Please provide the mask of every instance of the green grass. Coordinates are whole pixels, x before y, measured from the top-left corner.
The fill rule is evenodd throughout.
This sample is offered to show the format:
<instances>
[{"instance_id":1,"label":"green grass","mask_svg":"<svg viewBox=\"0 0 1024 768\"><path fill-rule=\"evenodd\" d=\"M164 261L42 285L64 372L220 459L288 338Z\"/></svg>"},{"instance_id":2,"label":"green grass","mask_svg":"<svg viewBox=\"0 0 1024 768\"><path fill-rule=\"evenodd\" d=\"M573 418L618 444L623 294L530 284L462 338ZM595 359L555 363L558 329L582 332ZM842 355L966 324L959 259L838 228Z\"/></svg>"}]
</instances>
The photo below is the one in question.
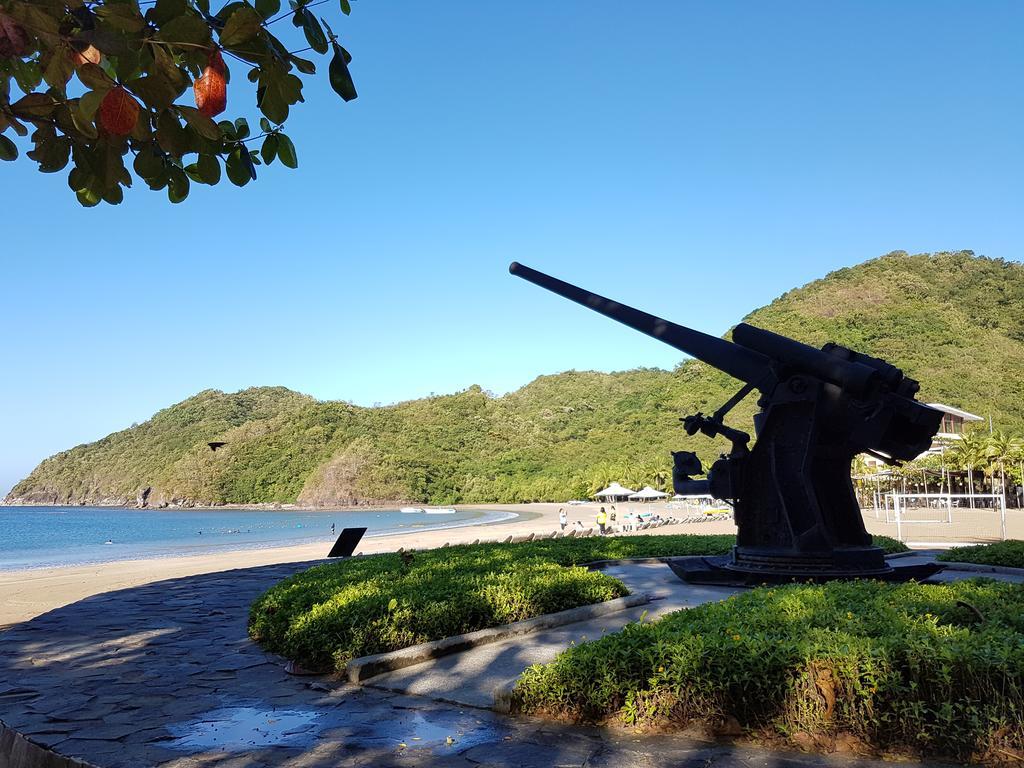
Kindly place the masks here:
<instances>
[{"instance_id":1,"label":"green grass","mask_svg":"<svg viewBox=\"0 0 1024 768\"><path fill-rule=\"evenodd\" d=\"M623 596L628 591L618 580L575 566L600 560L645 557L728 554L736 539L732 535L672 535L548 540L511 545L491 544L458 546L414 553L408 564L397 554L352 559L314 567L276 584L253 604L250 615L250 635L268 649L316 670L341 669L351 658L398 649L424 642ZM893 539L875 538L888 551L900 551L901 545Z\"/></svg>"},{"instance_id":2,"label":"green grass","mask_svg":"<svg viewBox=\"0 0 1024 768\"><path fill-rule=\"evenodd\" d=\"M936 560L948 562L960 562L1019 568L1024 568L1024 541L1016 540L1010 540L986 545L960 547L955 547L939 555Z\"/></svg>"},{"instance_id":3,"label":"green grass","mask_svg":"<svg viewBox=\"0 0 1024 768\"><path fill-rule=\"evenodd\" d=\"M749 731L789 737L799 732L827 740L845 732L878 749L909 748L921 753L983 760L1024 748L1024 586L979 579L939 586L861 581L755 589L720 602L674 613L654 622L631 624L622 632L571 648L549 664L528 668L514 692L520 711L549 714L584 722L620 721L641 726L682 727L691 722L717 722L733 716Z\"/></svg>"}]
</instances>

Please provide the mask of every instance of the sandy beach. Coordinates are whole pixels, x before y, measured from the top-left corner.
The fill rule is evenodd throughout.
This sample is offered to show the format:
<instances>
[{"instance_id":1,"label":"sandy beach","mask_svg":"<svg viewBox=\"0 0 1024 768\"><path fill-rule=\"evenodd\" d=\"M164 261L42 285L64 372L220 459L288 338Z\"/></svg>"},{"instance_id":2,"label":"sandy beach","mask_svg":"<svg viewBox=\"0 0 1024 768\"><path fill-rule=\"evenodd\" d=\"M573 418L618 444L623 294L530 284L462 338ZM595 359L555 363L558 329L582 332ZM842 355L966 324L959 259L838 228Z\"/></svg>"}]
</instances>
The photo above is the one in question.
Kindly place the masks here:
<instances>
[{"instance_id":1,"label":"sandy beach","mask_svg":"<svg viewBox=\"0 0 1024 768\"><path fill-rule=\"evenodd\" d=\"M119 561L81 566L0 571L0 628L99 593L136 586L145 583L197 574L279 563L317 560L325 557L330 547L329 541L313 544L252 549L202 555ZM446 543L469 543L475 540L500 540L510 535L547 534L558 529L558 509L565 507L570 524L579 519L587 527L594 527L599 504L571 505L547 503L513 505L472 505L473 509L516 512L514 519L487 524L364 538L357 550L365 554L392 551L402 548L422 549L439 547ZM994 514L975 514L971 520L954 520L955 525L916 525L910 530L911 546L948 546L968 541L997 541L998 527ZM646 531L644 535L735 533L735 526L729 518L695 523L669 525ZM866 512L865 523L870 533L896 536L896 526ZM1009 538L1020 538L1024 533L1024 515L1013 509L1007 516ZM664 516L686 514L666 509L664 503L643 506L645 511L655 511ZM620 517L628 506L619 505Z\"/></svg>"},{"instance_id":2,"label":"sandy beach","mask_svg":"<svg viewBox=\"0 0 1024 768\"><path fill-rule=\"evenodd\" d=\"M45 612L99 593L136 586L145 583L197 574L278 563L313 560L325 557L330 544L319 543L307 545L265 548L204 555L120 561L83 566L5 571L0 572L0 627L26 620ZM518 505L472 505L472 508L516 512L516 519L488 524L396 535L365 538L357 551L369 554L407 548L421 549L439 547L446 543L470 543L477 539L491 540L529 533L546 534L558 528L558 509L565 507L570 523L579 519L587 527L592 527L599 504L568 506L561 504L538 503ZM648 532L654 534L687 533L731 533L736 530L730 520L722 520L696 524L664 526ZM652 505L644 509L658 509L662 515L666 514L663 505Z\"/></svg>"}]
</instances>

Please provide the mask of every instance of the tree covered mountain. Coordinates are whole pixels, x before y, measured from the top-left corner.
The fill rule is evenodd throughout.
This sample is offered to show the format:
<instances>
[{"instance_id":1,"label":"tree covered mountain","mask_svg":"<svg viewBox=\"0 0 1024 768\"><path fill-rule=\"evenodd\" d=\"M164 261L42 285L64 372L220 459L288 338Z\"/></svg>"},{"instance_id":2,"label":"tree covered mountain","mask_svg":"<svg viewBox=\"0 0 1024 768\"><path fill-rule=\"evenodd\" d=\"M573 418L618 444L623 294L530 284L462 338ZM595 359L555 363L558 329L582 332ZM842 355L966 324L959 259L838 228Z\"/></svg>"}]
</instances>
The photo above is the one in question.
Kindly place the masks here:
<instances>
[{"instance_id":1,"label":"tree covered mountain","mask_svg":"<svg viewBox=\"0 0 1024 768\"><path fill-rule=\"evenodd\" d=\"M542 376L517 391L496 398L475 385L459 393L372 408L318 400L280 387L260 387L229 394L209 389L155 414L148 422L49 457L11 491L7 502L74 504L87 503L133 504L144 495L149 505L290 502L314 505L345 505L405 499L436 504L556 500L587 495L610 480L657 485L669 480L670 450L692 449L709 461L727 446L683 434L678 417L697 411L711 412L739 387L738 383L697 360L684 361L672 371L640 369L609 374L578 371ZM743 319L816 346L833 341L891 361L922 382L921 400L943 402L985 415L1006 431L1024 432L1024 265L962 252L910 255L900 251L836 272L784 295ZM749 396L729 417L729 423L749 430L755 399ZM213 453L207 442L224 441L227 445Z\"/></svg>"}]
</instances>

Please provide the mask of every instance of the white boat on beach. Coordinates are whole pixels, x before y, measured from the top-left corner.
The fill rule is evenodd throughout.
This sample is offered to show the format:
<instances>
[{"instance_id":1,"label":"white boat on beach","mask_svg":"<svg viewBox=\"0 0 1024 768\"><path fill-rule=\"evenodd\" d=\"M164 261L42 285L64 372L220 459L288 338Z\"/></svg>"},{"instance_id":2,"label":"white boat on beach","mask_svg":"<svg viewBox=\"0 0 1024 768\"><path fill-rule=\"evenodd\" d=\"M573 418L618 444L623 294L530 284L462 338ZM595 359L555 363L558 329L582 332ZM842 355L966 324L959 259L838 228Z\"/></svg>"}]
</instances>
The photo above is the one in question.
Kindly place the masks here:
<instances>
[{"instance_id":1,"label":"white boat on beach","mask_svg":"<svg viewBox=\"0 0 1024 768\"><path fill-rule=\"evenodd\" d=\"M423 513L426 511L422 508L410 507L404 507L400 509L400 513L407 514L414 514Z\"/></svg>"},{"instance_id":2,"label":"white boat on beach","mask_svg":"<svg viewBox=\"0 0 1024 768\"><path fill-rule=\"evenodd\" d=\"M438 508L436 509L426 509L425 512L427 514L455 514L457 510L453 508Z\"/></svg>"}]
</instances>

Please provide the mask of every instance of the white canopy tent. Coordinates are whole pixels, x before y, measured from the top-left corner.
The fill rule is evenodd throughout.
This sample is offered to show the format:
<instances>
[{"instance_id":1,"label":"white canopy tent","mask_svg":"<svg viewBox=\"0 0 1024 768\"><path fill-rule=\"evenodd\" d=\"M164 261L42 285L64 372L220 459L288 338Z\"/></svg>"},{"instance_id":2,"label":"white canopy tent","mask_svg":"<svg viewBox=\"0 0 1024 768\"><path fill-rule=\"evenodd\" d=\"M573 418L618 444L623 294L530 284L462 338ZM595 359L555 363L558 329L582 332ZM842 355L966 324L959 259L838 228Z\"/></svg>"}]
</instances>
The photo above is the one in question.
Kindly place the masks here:
<instances>
[{"instance_id":1,"label":"white canopy tent","mask_svg":"<svg viewBox=\"0 0 1024 768\"><path fill-rule=\"evenodd\" d=\"M622 486L617 482L612 482L608 487L594 494L596 498L614 500L620 498L627 499L636 492Z\"/></svg>"},{"instance_id":2,"label":"white canopy tent","mask_svg":"<svg viewBox=\"0 0 1024 768\"><path fill-rule=\"evenodd\" d=\"M667 497L668 494L654 489L649 486L646 486L638 492L631 494L628 498L632 501L650 501Z\"/></svg>"}]
</instances>

